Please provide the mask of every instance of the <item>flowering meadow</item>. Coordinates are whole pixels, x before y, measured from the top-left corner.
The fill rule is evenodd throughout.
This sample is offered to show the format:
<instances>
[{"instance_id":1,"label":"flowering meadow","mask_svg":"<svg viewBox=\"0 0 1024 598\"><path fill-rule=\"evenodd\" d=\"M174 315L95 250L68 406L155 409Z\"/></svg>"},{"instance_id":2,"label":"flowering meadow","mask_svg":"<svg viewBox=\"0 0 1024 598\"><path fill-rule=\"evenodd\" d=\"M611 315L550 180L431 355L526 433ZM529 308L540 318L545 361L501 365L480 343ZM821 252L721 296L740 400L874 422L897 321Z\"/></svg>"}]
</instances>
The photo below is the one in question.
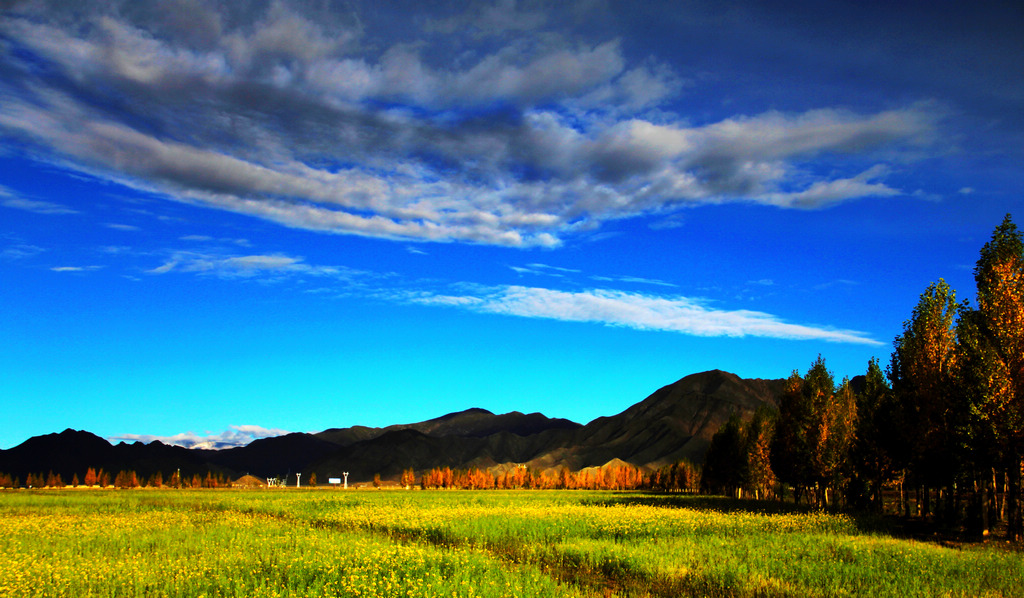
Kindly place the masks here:
<instances>
[{"instance_id":1,"label":"flowering meadow","mask_svg":"<svg viewBox=\"0 0 1024 598\"><path fill-rule=\"evenodd\" d=\"M1024 555L996 544L948 547L862 530L850 517L814 512L725 512L696 498L586 491L480 492L362 491L277 489L273 490L69 490L0 492L0 597L47 596L466 596L1024 596Z\"/></svg>"}]
</instances>

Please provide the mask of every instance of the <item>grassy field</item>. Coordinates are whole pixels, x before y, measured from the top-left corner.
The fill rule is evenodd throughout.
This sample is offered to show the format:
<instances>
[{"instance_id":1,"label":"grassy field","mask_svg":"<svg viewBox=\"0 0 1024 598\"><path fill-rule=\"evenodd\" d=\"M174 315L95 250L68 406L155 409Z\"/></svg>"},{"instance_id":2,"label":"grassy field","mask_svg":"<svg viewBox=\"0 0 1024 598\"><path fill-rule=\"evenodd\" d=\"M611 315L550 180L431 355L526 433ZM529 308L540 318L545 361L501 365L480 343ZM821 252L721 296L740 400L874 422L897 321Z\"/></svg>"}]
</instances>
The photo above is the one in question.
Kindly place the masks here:
<instances>
[{"instance_id":1,"label":"grassy field","mask_svg":"<svg viewBox=\"0 0 1024 598\"><path fill-rule=\"evenodd\" d=\"M996 544L949 547L890 537L844 516L816 513L736 511L755 504L629 493L556 491L468 492L293 490L248 491L175 491L161 490L0 492L0 596L610 596L1024 596L1024 555Z\"/></svg>"}]
</instances>

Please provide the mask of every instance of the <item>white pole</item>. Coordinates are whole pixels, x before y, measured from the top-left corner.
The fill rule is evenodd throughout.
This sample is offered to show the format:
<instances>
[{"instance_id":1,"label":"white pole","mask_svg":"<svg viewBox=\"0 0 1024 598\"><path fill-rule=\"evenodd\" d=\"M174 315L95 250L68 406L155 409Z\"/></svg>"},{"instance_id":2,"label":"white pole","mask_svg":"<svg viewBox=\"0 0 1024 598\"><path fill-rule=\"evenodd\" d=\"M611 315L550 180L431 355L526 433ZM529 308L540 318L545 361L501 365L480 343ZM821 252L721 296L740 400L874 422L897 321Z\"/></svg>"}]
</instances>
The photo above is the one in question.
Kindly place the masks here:
<instances>
[{"instance_id":1,"label":"white pole","mask_svg":"<svg viewBox=\"0 0 1024 598\"><path fill-rule=\"evenodd\" d=\"M300 488L301 473L298 473L297 475L297 479L296 488Z\"/></svg>"},{"instance_id":2,"label":"white pole","mask_svg":"<svg viewBox=\"0 0 1024 598\"><path fill-rule=\"evenodd\" d=\"M347 480L349 473L347 472L343 472L344 478L344 489L347 489Z\"/></svg>"}]
</instances>

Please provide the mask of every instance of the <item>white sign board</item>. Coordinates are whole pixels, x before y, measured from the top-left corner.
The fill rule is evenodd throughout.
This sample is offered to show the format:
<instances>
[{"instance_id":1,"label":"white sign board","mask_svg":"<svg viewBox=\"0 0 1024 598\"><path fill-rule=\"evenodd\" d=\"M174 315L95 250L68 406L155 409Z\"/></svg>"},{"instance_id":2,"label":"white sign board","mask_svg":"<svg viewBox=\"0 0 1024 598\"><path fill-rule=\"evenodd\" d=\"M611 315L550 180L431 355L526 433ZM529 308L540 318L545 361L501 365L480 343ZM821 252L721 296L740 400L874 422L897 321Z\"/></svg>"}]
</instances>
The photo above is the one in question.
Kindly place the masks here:
<instances>
[{"instance_id":1,"label":"white sign board","mask_svg":"<svg viewBox=\"0 0 1024 598\"><path fill-rule=\"evenodd\" d=\"M329 478L328 481L331 484L338 484L342 483L342 482L341 478Z\"/></svg>"}]
</instances>

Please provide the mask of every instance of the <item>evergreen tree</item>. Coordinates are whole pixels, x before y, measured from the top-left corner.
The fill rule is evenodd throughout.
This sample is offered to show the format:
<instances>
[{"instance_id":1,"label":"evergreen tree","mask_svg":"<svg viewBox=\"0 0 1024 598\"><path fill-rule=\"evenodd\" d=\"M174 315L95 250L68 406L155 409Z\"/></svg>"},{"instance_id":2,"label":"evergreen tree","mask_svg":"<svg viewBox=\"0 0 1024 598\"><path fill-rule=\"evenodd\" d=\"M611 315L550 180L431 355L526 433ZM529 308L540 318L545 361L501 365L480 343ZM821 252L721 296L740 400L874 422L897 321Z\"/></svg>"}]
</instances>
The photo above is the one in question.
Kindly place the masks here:
<instances>
[{"instance_id":1,"label":"evergreen tree","mask_svg":"<svg viewBox=\"0 0 1024 598\"><path fill-rule=\"evenodd\" d=\"M794 502L799 502L805 491L814 481L811 468L812 456L810 440L810 428L812 424L812 404L804 392L804 380L795 369L786 381L785 388L779 399L779 413L771 446L771 465L779 480L794 487Z\"/></svg>"},{"instance_id":2,"label":"evergreen tree","mask_svg":"<svg viewBox=\"0 0 1024 598\"><path fill-rule=\"evenodd\" d=\"M736 496L746 483L746 460L745 441L741 422L739 417L735 412L713 437L706 454L702 484L702 490L712 493Z\"/></svg>"},{"instance_id":3,"label":"evergreen tree","mask_svg":"<svg viewBox=\"0 0 1024 598\"><path fill-rule=\"evenodd\" d=\"M985 333L984 315L979 311L964 306L957 325L957 353L955 378L955 391L962 407L956 418L957 424L958 447L964 455L963 462L968 470L967 474L976 489L969 513L969 528L979 535L987 536L996 518L994 477L1003 460L1004 432L1002 428L1001 407L1006 397L1012 393L1011 383L1003 365Z\"/></svg>"},{"instance_id":4,"label":"evergreen tree","mask_svg":"<svg viewBox=\"0 0 1024 598\"><path fill-rule=\"evenodd\" d=\"M857 424L851 454L851 458L857 487L853 502L860 507L868 506L875 511L882 510L882 491L885 485L896 478L898 469L895 456L897 439L902 432L898 409L891 390L877 359L873 358L869 361L863 391L857 396Z\"/></svg>"}]
</instances>

